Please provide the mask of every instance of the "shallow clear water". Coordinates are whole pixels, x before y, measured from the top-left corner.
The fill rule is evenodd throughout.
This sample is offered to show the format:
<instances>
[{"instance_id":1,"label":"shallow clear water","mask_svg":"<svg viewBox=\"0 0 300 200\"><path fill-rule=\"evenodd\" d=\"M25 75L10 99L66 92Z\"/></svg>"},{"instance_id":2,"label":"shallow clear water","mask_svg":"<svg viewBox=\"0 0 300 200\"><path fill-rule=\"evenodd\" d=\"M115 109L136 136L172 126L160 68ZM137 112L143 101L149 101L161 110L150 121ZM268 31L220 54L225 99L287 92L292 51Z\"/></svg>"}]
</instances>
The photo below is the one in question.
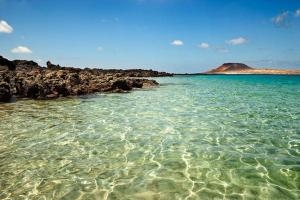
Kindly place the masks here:
<instances>
[{"instance_id":1,"label":"shallow clear water","mask_svg":"<svg viewBox=\"0 0 300 200\"><path fill-rule=\"evenodd\" d=\"M124 94L101 94L83 98L70 98L48 101L21 100L14 103L0 104L0 199L172 199L300 199L300 76L249 76L181 76L169 78L157 78L162 85L156 89L138 90Z\"/></svg>"}]
</instances>

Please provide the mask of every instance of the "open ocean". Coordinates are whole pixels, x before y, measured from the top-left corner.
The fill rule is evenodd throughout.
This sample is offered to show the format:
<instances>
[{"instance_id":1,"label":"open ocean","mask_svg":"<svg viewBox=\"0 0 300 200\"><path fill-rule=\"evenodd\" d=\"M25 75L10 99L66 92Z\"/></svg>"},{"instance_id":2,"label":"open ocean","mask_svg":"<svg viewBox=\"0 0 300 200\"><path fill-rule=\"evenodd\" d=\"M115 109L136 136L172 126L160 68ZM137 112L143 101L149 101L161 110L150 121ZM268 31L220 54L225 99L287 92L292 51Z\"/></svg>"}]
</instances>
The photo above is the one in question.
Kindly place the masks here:
<instances>
[{"instance_id":1,"label":"open ocean","mask_svg":"<svg viewBox=\"0 0 300 200\"><path fill-rule=\"evenodd\" d=\"M64 98L56 100L19 100L14 103L0 104L0 199L171 199L248 199L275 200L300 199L300 76L258 75L216 75L212 76L178 76L155 79L161 84L158 88L135 90L129 93L115 94L98 94L80 98Z\"/></svg>"}]
</instances>

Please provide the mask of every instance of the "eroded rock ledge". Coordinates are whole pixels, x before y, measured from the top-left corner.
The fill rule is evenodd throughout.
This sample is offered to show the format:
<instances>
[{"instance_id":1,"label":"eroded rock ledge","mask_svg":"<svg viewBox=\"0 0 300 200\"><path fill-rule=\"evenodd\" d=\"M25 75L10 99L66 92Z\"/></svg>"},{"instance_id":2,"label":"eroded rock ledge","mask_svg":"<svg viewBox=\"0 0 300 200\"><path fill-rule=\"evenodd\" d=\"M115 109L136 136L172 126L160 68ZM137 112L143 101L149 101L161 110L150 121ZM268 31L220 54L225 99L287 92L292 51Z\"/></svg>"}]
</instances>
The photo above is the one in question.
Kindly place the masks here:
<instances>
[{"instance_id":1,"label":"eroded rock ledge","mask_svg":"<svg viewBox=\"0 0 300 200\"><path fill-rule=\"evenodd\" d=\"M87 68L83 69L70 67L62 67L58 65L55 65L48 61L47 64L47 68L42 67L32 61L18 60L10 61L0 56L0 101L9 101L14 96L21 98L44 99L49 99L68 96L73 96L89 94L97 92L120 92L132 90L134 88L141 88L150 87L158 85L157 81L137 77L149 77L172 76L172 74L150 70L135 69L131 70L117 70L91 69Z\"/></svg>"}]
</instances>

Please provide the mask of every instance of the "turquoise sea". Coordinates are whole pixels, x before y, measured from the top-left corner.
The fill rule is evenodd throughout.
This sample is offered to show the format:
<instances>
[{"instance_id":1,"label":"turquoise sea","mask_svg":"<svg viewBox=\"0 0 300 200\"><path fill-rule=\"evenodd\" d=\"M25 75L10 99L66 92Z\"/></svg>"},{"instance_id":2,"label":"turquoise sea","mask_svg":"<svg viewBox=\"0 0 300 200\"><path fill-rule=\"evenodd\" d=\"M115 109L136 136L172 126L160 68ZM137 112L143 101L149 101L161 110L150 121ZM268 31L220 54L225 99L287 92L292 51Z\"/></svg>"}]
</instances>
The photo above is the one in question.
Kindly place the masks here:
<instances>
[{"instance_id":1,"label":"turquoise sea","mask_svg":"<svg viewBox=\"0 0 300 200\"><path fill-rule=\"evenodd\" d=\"M277 200L300 199L300 76L246 75L217 75L213 76L179 76L155 79L161 84L158 88L135 90L129 93L115 94L99 94L78 98L66 98L48 101L20 100L12 103L0 104L0 199L144 199L246 199Z\"/></svg>"}]
</instances>

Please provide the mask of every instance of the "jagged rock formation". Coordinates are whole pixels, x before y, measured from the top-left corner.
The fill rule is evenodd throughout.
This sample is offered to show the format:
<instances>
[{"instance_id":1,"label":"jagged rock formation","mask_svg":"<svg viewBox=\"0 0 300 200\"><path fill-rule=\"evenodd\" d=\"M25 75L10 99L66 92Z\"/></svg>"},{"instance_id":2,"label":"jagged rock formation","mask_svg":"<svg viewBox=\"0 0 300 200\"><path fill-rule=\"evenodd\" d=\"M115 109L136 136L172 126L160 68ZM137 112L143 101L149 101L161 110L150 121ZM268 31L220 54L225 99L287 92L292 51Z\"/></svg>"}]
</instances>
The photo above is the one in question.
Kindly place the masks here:
<instances>
[{"instance_id":1,"label":"jagged rock formation","mask_svg":"<svg viewBox=\"0 0 300 200\"><path fill-rule=\"evenodd\" d=\"M47 64L47 68L40 67L38 64L32 61L28 61L20 60L10 61L0 56L0 101L9 101L13 95L14 96L22 98L45 99L55 98L67 96L73 96L89 94L97 92L120 92L132 90L134 88L141 88L155 86L159 84L153 80L134 78L131 77L171 76L171 74L153 71L151 70L142 70L138 69L132 70L114 70L92 69L87 68L83 69L68 67L62 67L58 65L55 65L48 61Z\"/></svg>"},{"instance_id":2,"label":"jagged rock formation","mask_svg":"<svg viewBox=\"0 0 300 200\"><path fill-rule=\"evenodd\" d=\"M15 70L16 68L16 66L14 62L12 62L5 58L1 56L0 57L0 69L1 71L6 70Z\"/></svg>"}]
</instances>

